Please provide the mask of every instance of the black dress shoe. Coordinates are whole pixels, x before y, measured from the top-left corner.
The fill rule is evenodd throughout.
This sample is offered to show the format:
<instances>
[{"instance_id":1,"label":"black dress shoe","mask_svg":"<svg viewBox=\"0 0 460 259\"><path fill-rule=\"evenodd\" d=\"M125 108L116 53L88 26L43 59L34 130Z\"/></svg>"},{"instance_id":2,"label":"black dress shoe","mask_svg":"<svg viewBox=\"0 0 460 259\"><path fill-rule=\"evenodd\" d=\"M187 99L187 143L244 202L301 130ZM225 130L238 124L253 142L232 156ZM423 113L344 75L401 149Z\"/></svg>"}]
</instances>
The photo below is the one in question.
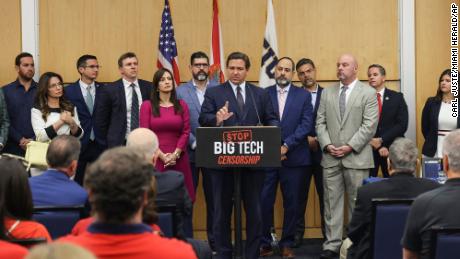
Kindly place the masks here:
<instances>
[{"instance_id":1,"label":"black dress shoe","mask_svg":"<svg viewBox=\"0 0 460 259\"><path fill-rule=\"evenodd\" d=\"M322 259L334 259L339 258L339 254L336 252L329 250L323 250L322 253L321 253L319 258Z\"/></svg>"}]
</instances>

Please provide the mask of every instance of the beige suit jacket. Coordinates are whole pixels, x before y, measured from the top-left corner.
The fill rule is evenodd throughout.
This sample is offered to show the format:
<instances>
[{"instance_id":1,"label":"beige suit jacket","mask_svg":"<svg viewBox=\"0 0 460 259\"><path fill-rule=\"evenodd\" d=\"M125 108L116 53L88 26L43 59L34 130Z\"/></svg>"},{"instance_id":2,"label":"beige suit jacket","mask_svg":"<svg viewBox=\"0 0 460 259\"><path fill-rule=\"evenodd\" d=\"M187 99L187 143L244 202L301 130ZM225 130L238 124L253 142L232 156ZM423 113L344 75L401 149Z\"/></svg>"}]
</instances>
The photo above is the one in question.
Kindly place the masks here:
<instances>
[{"instance_id":1,"label":"beige suit jacket","mask_svg":"<svg viewBox=\"0 0 460 259\"><path fill-rule=\"evenodd\" d=\"M378 123L378 108L376 95L376 91L369 86L357 81L348 98L343 120L340 119L339 102L340 85L337 85L325 88L322 94L317 115L316 125L317 137L323 151L327 145L331 144L337 147L348 145L352 147L353 151L349 154L341 158L336 158L326 152L323 153L321 165L325 168L336 166L341 162L345 168L360 169L373 168L374 164L373 160L372 149L369 143L376 131Z\"/></svg>"}]
</instances>

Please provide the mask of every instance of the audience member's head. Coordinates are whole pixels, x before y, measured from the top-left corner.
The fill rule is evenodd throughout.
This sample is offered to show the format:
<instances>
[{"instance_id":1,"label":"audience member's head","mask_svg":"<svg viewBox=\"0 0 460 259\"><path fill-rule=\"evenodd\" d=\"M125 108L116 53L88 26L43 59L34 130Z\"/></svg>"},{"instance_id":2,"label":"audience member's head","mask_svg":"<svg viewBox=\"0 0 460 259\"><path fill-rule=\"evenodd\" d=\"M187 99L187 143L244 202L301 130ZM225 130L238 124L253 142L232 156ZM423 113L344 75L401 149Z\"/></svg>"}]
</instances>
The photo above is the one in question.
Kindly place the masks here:
<instances>
[{"instance_id":1,"label":"audience member's head","mask_svg":"<svg viewBox=\"0 0 460 259\"><path fill-rule=\"evenodd\" d=\"M68 259L97 259L92 253L85 249L79 246L68 243L60 242L55 242L57 243L44 244L33 247L25 258L26 259L59 259L63 258Z\"/></svg>"},{"instance_id":2,"label":"audience member's head","mask_svg":"<svg viewBox=\"0 0 460 259\"><path fill-rule=\"evenodd\" d=\"M32 218L33 208L32 196L28 180L28 175L24 166L19 160L9 157L1 156L0 161L0 220L4 220L4 217L23 220L29 220ZM4 239L6 231L4 229L4 225L0 223L0 239Z\"/></svg>"},{"instance_id":3,"label":"audience member's head","mask_svg":"<svg viewBox=\"0 0 460 259\"><path fill-rule=\"evenodd\" d=\"M458 129L453 131L447 135L443 142L443 168L446 173L448 178L453 178L460 177L460 129Z\"/></svg>"},{"instance_id":4,"label":"audience member's head","mask_svg":"<svg viewBox=\"0 0 460 259\"><path fill-rule=\"evenodd\" d=\"M390 147L389 150L388 165L389 173L391 174L399 172L407 172L414 173L416 169L418 156L418 151L417 147L413 141L409 139L405 138L397 138Z\"/></svg>"},{"instance_id":5,"label":"audience member's head","mask_svg":"<svg viewBox=\"0 0 460 259\"><path fill-rule=\"evenodd\" d=\"M89 168L84 182L89 194L89 200L98 221L108 223L142 223L142 212L147 203L148 189L150 188L152 167L151 163L147 162L144 155L132 148L126 147L119 147L105 151Z\"/></svg>"},{"instance_id":6,"label":"audience member's head","mask_svg":"<svg viewBox=\"0 0 460 259\"><path fill-rule=\"evenodd\" d=\"M72 136L68 135L61 135L54 138L51 142L48 148L46 156L47 162L50 168L53 168L66 173L70 177L74 175L76 171L77 167L78 160L80 153L80 149L81 145L78 139Z\"/></svg>"},{"instance_id":7,"label":"audience member's head","mask_svg":"<svg viewBox=\"0 0 460 259\"><path fill-rule=\"evenodd\" d=\"M145 128L138 128L130 132L128 136L126 145L130 148L134 149L144 155L146 161L155 165L158 156L158 152L159 144L158 139L155 133L149 129ZM155 209L156 184L156 180L154 176L152 176L152 182L148 192L148 202L143 212L143 222L147 224L151 224L156 223L158 218Z\"/></svg>"},{"instance_id":8,"label":"audience member's head","mask_svg":"<svg viewBox=\"0 0 460 259\"><path fill-rule=\"evenodd\" d=\"M157 157L159 145L158 139L156 135L152 130L145 128L138 128L130 132L128 136L126 144L127 146L137 150L143 154L144 154L146 160L154 164L155 164Z\"/></svg>"}]
</instances>

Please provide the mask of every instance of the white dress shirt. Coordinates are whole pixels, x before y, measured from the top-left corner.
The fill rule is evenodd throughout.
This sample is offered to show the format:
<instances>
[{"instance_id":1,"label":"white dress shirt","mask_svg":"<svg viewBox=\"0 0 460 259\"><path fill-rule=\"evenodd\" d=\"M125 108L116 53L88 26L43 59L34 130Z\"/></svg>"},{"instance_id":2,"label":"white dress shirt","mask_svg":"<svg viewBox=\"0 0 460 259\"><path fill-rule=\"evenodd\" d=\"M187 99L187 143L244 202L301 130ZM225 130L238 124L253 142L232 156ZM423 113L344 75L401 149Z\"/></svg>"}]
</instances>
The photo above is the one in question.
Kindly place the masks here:
<instances>
[{"instance_id":1,"label":"white dress shirt","mask_svg":"<svg viewBox=\"0 0 460 259\"><path fill-rule=\"evenodd\" d=\"M142 97L138 81L137 79L133 82L131 83L123 78L122 80L124 87L126 100L127 116L127 122L126 139L129 134L131 130L130 125L131 127L131 116L132 96L133 94L132 89L133 89L130 85L133 83L135 86L134 88L137 94L139 107L139 111L142 103Z\"/></svg>"}]
</instances>

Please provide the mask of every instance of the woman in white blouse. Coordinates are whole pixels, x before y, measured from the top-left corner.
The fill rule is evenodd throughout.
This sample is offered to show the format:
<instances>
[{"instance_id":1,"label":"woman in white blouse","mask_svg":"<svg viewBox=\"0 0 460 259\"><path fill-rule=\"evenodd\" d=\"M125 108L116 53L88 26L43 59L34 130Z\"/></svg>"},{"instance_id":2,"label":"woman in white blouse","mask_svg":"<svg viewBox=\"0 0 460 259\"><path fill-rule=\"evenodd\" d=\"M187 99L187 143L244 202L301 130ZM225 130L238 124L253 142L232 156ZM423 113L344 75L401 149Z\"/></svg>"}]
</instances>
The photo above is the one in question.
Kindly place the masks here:
<instances>
[{"instance_id":1,"label":"woman in white blouse","mask_svg":"<svg viewBox=\"0 0 460 259\"><path fill-rule=\"evenodd\" d=\"M83 135L83 131L80 125L76 108L72 103L65 99L64 94L64 89L62 77L58 74L53 72L45 72L40 78L38 84L38 90L35 99L35 104L31 111L31 117L32 125L37 141L48 141L59 135L72 135L79 138Z\"/></svg>"},{"instance_id":2,"label":"woman in white blouse","mask_svg":"<svg viewBox=\"0 0 460 259\"><path fill-rule=\"evenodd\" d=\"M421 123L422 121L422 131L425 141L423 145L422 154L428 157L435 157L442 158L442 141L451 131L460 127L460 118L458 115L458 99L453 95L451 87L451 69L446 69L441 74L439 78L439 83L436 95L428 98L423 109Z\"/></svg>"}]
</instances>

